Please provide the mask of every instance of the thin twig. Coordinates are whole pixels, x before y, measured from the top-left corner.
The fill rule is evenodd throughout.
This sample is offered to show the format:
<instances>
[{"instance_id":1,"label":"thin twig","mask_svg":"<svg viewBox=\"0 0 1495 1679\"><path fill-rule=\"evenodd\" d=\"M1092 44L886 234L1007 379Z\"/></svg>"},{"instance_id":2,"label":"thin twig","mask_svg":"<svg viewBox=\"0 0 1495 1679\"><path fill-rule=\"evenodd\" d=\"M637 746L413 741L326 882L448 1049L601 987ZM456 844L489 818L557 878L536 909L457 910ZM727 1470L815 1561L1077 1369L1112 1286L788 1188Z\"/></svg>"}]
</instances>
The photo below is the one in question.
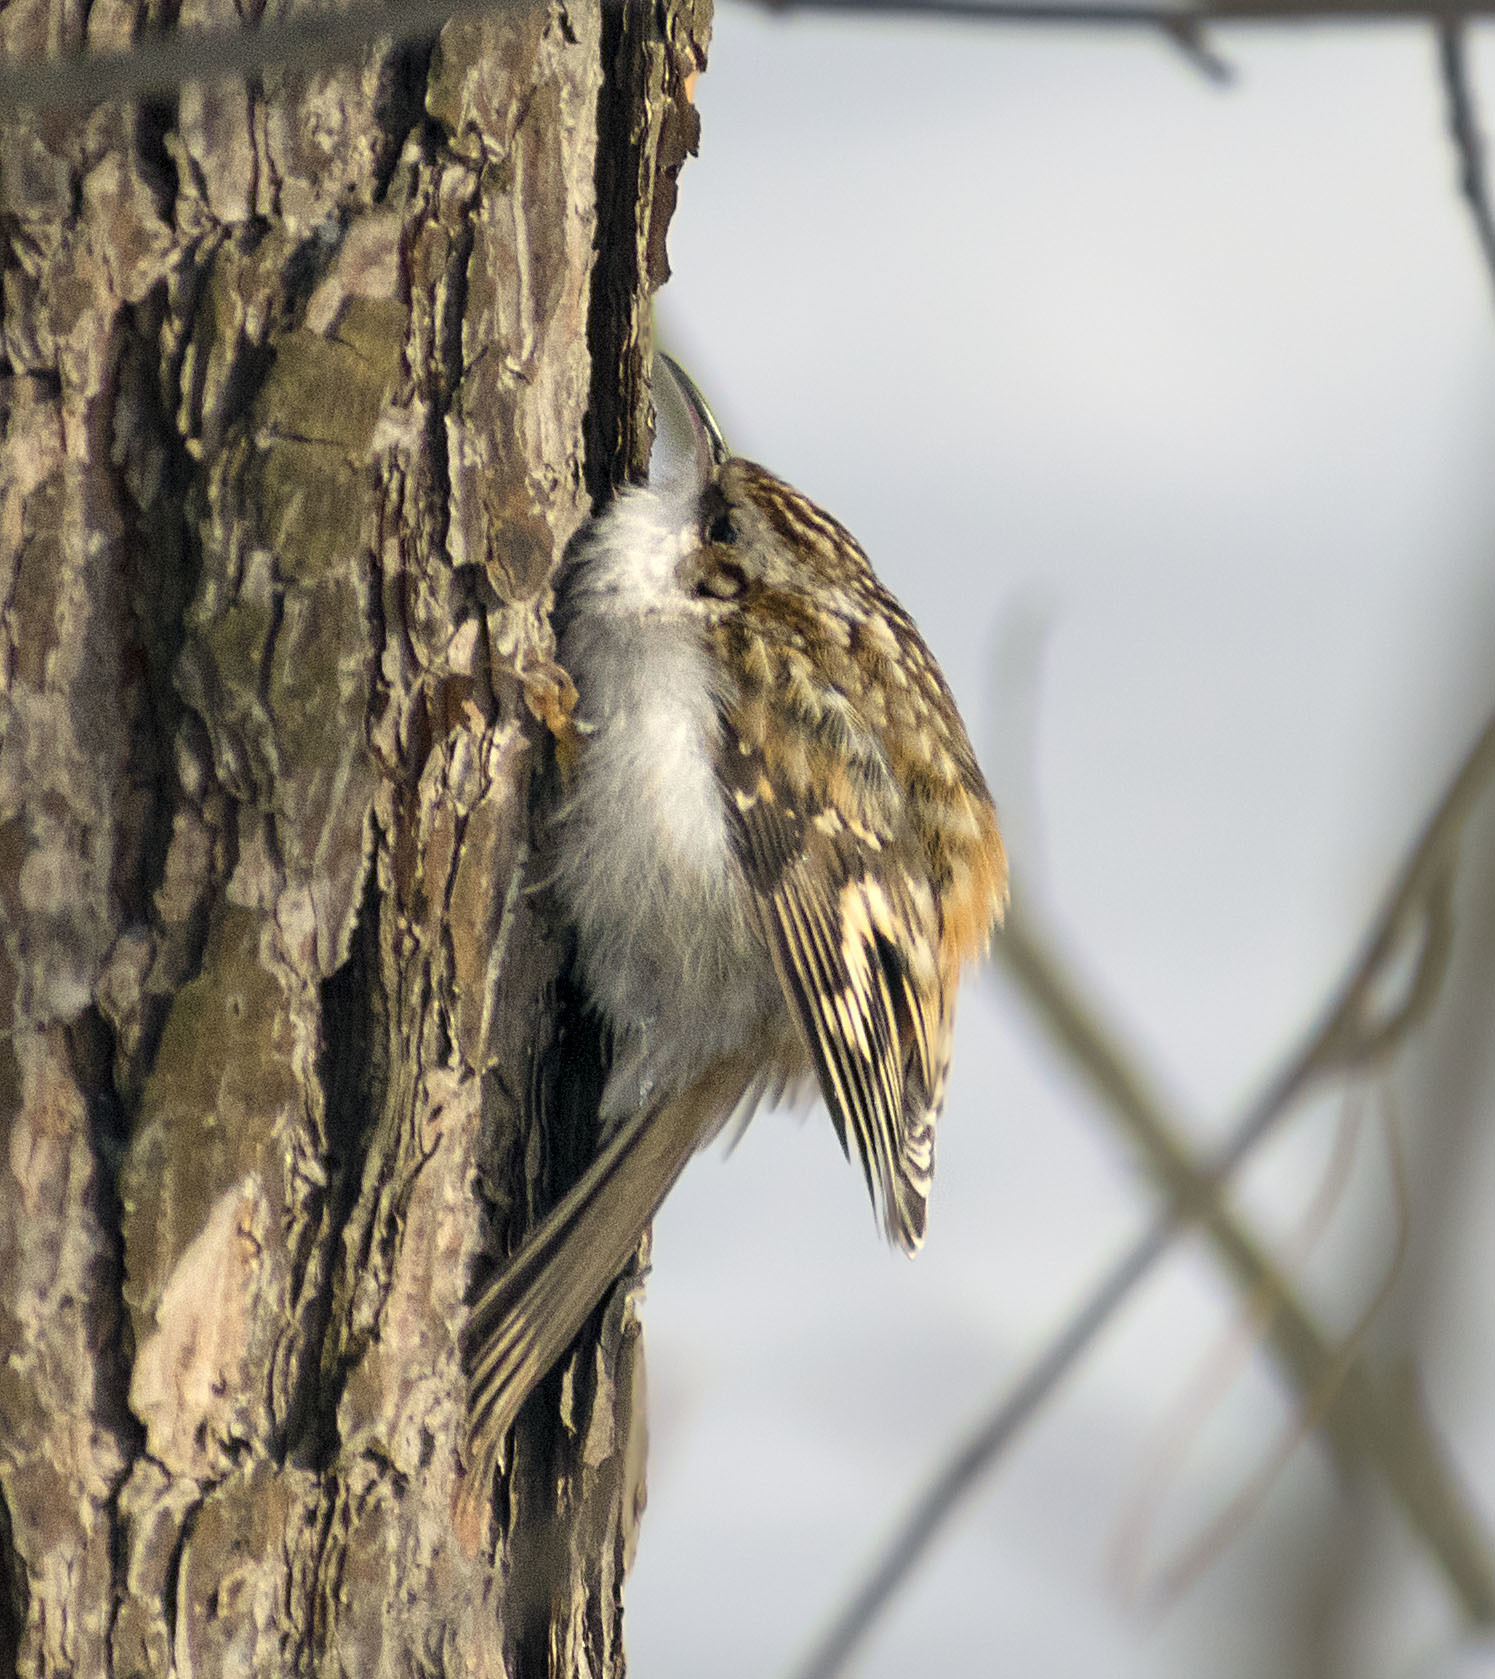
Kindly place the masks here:
<instances>
[{"instance_id":1,"label":"thin twig","mask_svg":"<svg viewBox=\"0 0 1495 1679\"><path fill-rule=\"evenodd\" d=\"M1152 1607L1162 1607L1177 1598L1247 1526L1302 1440L1323 1423L1372 1328L1401 1274L1410 1238L1410 1191L1389 1095L1383 1088L1385 1138L1395 1213L1395 1237L1382 1279L1313 1391L1305 1395L1267 1459L1250 1481L1187 1547L1183 1554L1164 1567L1145 1595ZM1255 1325L1256 1337L1284 1302L1259 1293L1248 1302L1246 1316ZM1140 1599L1144 1595L1139 1583L1133 1586L1132 1595Z\"/></svg>"},{"instance_id":2,"label":"thin twig","mask_svg":"<svg viewBox=\"0 0 1495 1679\"><path fill-rule=\"evenodd\" d=\"M1164 35L1192 66L1204 75L1206 79L1220 86L1230 85L1235 79L1234 69L1210 46L1197 16L1185 15L1162 27Z\"/></svg>"},{"instance_id":3,"label":"thin twig","mask_svg":"<svg viewBox=\"0 0 1495 1679\"><path fill-rule=\"evenodd\" d=\"M1257 1289L1242 1304L1239 1315L1170 1410L1156 1426L1154 1443L1117 1525L1111 1572L1121 1601L1130 1605L1142 1601L1148 1543L1171 1485L1209 1417L1217 1411L1222 1396L1260 1346L1267 1326L1281 1302ZM1346 1093L1331 1154L1318 1189L1286 1246L1283 1264L1300 1273L1346 1188L1360 1136L1364 1091Z\"/></svg>"},{"instance_id":4,"label":"thin twig","mask_svg":"<svg viewBox=\"0 0 1495 1679\"><path fill-rule=\"evenodd\" d=\"M1321 1392L1337 1356L1269 1260L1219 1201L1224 1184L1287 1109L1323 1077L1383 1065L1425 1016L1445 972L1452 931L1450 896L1457 842L1470 811L1495 772L1495 719L1492 715L1412 849L1358 956L1317 1024L1267 1085L1207 1167L1198 1166L1181 1140L1186 1129L1153 1092L1098 1006L1084 995L1026 914L1012 913L996 948L999 959L1051 1035L1125 1126L1169 1197L1169 1206L1093 1291L1090 1298L933 1476L865 1579L796 1673L796 1679L834 1679L950 1517L1188 1225L1198 1220L1243 1287L1268 1291L1283 1304L1271 1327L1271 1349L1302 1395ZM1413 1394L1392 1405L1378 1404L1362 1359L1337 1377L1339 1392L1323 1424L1340 1455L1376 1463L1441 1566L1471 1621L1495 1623L1495 1555ZM1380 996L1412 937L1417 939L1413 972L1387 1004Z\"/></svg>"},{"instance_id":5,"label":"thin twig","mask_svg":"<svg viewBox=\"0 0 1495 1679\"><path fill-rule=\"evenodd\" d=\"M1484 164L1483 145L1468 68L1465 37L1466 18L1455 14L1438 17L1437 26L1441 72L1447 101L1448 126L1460 159L1460 189L1468 205L1488 272L1495 283L1495 218L1492 213Z\"/></svg>"}]
</instances>

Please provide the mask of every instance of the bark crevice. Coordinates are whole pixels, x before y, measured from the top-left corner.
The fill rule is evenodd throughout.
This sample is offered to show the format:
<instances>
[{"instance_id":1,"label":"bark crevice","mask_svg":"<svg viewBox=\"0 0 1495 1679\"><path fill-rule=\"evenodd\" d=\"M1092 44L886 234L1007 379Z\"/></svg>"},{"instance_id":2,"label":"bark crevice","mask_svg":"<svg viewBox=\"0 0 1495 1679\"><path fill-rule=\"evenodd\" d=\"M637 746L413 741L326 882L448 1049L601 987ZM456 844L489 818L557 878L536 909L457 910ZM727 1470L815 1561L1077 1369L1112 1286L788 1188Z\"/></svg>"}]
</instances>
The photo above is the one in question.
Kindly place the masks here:
<instances>
[{"instance_id":1,"label":"bark crevice","mask_svg":"<svg viewBox=\"0 0 1495 1679\"><path fill-rule=\"evenodd\" d=\"M649 416L637 427L634 420L647 400L647 372L639 339L641 170L649 125L638 122L642 96L648 88L649 52L655 41L653 5L605 6L602 16L602 84L598 94L596 195L599 209L589 325L592 379L586 422L586 476L594 510L628 477L641 475L648 456Z\"/></svg>"},{"instance_id":2,"label":"bark crevice","mask_svg":"<svg viewBox=\"0 0 1495 1679\"><path fill-rule=\"evenodd\" d=\"M14 1547L14 1532L3 1484L0 1484L0 1679L18 1679L21 1633L28 1619L28 1599L26 1574Z\"/></svg>"},{"instance_id":3,"label":"bark crevice","mask_svg":"<svg viewBox=\"0 0 1495 1679\"><path fill-rule=\"evenodd\" d=\"M325 1472L334 1463L338 1447L337 1414L349 1368L329 1332L333 1317L334 1280L362 1183L376 1117L387 1095L385 1052L387 1024L377 962L379 901L375 876L371 869L347 959L320 987L321 1044L318 1073L323 1093L326 1153L325 1232L318 1249L326 1261L308 1304L308 1349L302 1386L287 1421L287 1449L306 1467Z\"/></svg>"}]
</instances>

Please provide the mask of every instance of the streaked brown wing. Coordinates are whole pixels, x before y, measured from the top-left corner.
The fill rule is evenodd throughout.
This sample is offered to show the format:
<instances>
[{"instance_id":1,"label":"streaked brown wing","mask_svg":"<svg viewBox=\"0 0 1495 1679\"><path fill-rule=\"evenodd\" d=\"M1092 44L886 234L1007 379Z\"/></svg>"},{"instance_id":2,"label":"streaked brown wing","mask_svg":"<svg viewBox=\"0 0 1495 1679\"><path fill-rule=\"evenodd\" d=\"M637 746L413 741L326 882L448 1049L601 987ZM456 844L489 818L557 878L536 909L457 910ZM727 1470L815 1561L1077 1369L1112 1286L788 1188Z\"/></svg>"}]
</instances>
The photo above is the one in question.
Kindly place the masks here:
<instances>
[{"instance_id":1,"label":"streaked brown wing","mask_svg":"<svg viewBox=\"0 0 1495 1679\"><path fill-rule=\"evenodd\" d=\"M894 838L853 826L832 808L792 803L758 752L744 749L729 729L720 766L738 856L754 891L780 980L814 1061L820 1087L844 1150L853 1141L888 1236L912 1253L922 1241L933 1162L935 1108L942 1093L948 1046L934 947L937 934L931 893L900 861Z\"/></svg>"}]
</instances>

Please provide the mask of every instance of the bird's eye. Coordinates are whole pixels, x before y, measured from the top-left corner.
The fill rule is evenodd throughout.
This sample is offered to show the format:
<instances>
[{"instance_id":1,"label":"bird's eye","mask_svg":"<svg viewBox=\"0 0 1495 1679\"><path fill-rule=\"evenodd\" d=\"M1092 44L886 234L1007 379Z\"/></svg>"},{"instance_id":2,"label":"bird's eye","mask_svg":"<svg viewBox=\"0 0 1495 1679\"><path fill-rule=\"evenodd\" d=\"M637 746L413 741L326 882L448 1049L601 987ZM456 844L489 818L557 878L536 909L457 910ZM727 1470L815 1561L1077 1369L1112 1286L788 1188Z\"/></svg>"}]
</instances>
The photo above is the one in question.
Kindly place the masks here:
<instances>
[{"instance_id":1,"label":"bird's eye","mask_svg":"<svg viewBox=\"0 0 1495 1679\"><path fill-rule=\"evenodd\" d=\"M696 588L696 595L731 601L741 596L747 587L747 576L742 567L729 560L717 562L703 574Z\"/></svg>"},{"instance_id":2,"label":"bird's eye","mask_svg":"<svg viewBox=\"0 0 1495 1679\"><path fill-rule=\"evenodd\" d=\"M737 539L737 531L732 522L729 510L724 507L715 517L706 532L708 542L718 545L732 545Z\"/></svg>"}]
</instances>

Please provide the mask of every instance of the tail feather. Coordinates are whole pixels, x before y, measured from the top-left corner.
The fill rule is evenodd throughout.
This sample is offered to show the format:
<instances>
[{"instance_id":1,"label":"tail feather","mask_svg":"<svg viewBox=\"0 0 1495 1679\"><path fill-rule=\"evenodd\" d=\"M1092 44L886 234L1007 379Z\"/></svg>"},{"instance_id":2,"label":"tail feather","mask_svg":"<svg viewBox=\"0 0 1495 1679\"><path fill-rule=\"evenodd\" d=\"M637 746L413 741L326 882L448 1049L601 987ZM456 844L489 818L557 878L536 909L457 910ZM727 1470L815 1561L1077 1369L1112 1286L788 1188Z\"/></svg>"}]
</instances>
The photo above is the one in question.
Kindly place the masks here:
<instances>
[{"instance_id":1,"label":"tail feather","mask_svg":"<svg viewBox=\"0 0 1495 1679\"><path fill-rule=\"evenodd\" d=\"M474 1306L464 1336L464 1363L468 1379L469 1429L475 1446L493 1448L508 1430L527 1395L564 1350L635 1249L647 1225L698 1143L698 1132L675 1102L643 1113L622 1125L572 1190L535 1229L507 1267L488 1284ZM492 1449L479 1449L486 1461Z\"/></svg>"},{"instance_id":2,"label":"tail feather","mask_svg":"<svg viewBox=\"0 0 1495 1679\"><path fill-rule=\"evenodd\" d=\"M530 1234L510 1263L486 1285L471 1311L461 1346L468 1387L469 1479L463 1501L470 1502L486 1489L501 1444L529 1393L562 1354L637 1247L649 1223L690 1157L744 1101L784 1080L765 1043L754 1041L735 1054L718 1059L696 1083L655 1107L646 1107L620 1123L580 1180Z\"/></svg>"},{"instance_id":3,"label":"tail feather","mask_svg":"<svg viewBox=\"0 0 1495 1679\"><path fill-rule=\"evenodd\" d=\"M473 1307L463 1338L463 1360L468 1382L469 1456L480 1477L472 1492L485 1484L500 1444L530 1392L561 1355L633 1253L649 1223L693 1152L711 1137L752 1083L762 1050L721 1059L696 1084L657 1107L646 1108L622 1122L580 1180L534 1230L508 1265L487 1285Z\"/></svg>"}]
</instances>

